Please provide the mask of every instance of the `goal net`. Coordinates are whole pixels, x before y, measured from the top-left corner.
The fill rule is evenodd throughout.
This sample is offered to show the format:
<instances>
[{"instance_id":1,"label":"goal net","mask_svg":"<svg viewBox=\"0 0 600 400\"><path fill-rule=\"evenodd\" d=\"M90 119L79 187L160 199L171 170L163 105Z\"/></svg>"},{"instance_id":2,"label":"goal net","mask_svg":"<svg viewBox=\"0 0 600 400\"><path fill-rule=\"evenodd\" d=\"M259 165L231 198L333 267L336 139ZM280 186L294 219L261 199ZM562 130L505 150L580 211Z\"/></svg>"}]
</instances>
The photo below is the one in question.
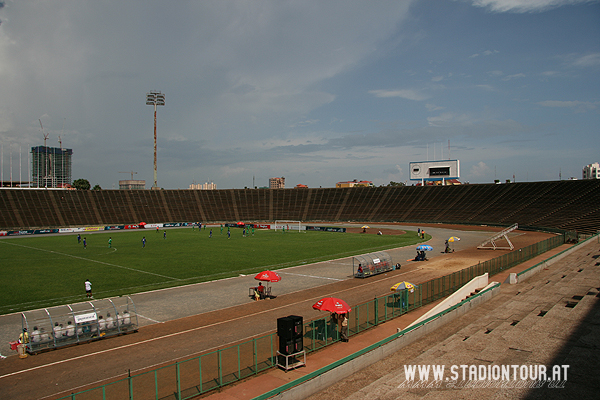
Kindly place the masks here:
<instances>
[{"instance_id":1,"label":"goal net","mask_svg":"<svg viewBox=\"0 0 600 400\"><path fill-rule=\"evenodd\" d=\"M277 220L276 222L275 220L274 228L276 231L285 229L287 231L291 231L289 230L301 232L305 231L305 226L302 225L301 221L291 220Z\"/></svg>"}]
</instances>

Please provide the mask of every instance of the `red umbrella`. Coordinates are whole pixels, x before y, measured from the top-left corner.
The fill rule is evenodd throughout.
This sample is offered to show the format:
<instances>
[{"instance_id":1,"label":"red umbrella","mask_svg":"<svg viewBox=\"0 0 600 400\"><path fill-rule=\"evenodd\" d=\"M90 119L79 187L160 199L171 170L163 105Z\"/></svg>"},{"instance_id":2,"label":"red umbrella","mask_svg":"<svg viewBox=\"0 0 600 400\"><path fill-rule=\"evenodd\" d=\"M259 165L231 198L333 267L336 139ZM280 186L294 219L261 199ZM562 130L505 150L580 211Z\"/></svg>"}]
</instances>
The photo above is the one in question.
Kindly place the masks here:
<instances>
[{"instance_id":1,"label":"red umbrella","mask_svg":"<svg viewBox=\"0 0 600 400\"><path fill-rule=\"evenodd\" d=\"M238 226L242 226L246 224L243 222L238 222L237 224Z\"/></svg>"},{"instance_id":2,"label":"red umbrella","mask_svg":"<svg viewBox=\"0 0 600 400\"><path fill-rule=\"evenodd\" d=\"M137 225L144 226L147 224L145 222L141 222Z\"/></svg>"},{"instance_id":3,"label":"red umbrella","mask_svg":"<svg viewBox=\"0 0 600 400\"><path fill-rule=\"evenodd\" d=\"M351 307L343 300L331 297L327 297L320 300L311 307L316 310L325 311L341 314L347 313L351 311Z\"/></svg>"},{"instance_id":4,"label":"red umbrella","mask_svg":"<svg viewBox=\"0 0 600 400\"><path fill-rule=\"evenodd\" d=\"M267 270L260 273L255 276L255 279L261 281L273 282L277 282L281 280L281 277L275 272L268 270Z\"/></svg>"}]
</instances>

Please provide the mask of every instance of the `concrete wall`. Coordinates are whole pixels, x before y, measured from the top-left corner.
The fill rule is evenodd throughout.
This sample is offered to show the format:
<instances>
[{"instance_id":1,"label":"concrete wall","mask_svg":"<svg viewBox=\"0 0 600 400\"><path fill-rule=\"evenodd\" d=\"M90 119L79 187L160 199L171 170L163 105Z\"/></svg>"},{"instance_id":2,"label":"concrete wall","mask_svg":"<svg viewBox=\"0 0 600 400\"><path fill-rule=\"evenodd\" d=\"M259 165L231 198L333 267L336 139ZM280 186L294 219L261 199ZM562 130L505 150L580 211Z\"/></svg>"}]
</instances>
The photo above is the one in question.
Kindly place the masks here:
<instances>
[{"instance_id":1,"label":"concrete wall","mask_svg":"<svg viewBox=\"0 0 600 400\"><path fill-rule=\"evenodd\" d=\"M410 325L408 327L414 326L432 316L450 307L459 303L476 290L481 289L487 286L489 274L487 273L474 278L461 288L445 299Z\"/></svg>"}]
</instances>

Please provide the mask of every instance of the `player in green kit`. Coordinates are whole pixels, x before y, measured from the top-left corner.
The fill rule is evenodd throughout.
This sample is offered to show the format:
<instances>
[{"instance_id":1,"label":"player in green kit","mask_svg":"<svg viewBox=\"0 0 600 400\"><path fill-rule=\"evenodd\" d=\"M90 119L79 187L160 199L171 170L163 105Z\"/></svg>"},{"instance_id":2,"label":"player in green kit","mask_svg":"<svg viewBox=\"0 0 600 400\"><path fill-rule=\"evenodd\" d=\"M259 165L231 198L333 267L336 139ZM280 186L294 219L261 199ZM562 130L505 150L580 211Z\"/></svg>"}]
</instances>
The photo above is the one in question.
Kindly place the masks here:
<instances>
[{"instance_id":1,"label":"player in green kit","mask_svg":"<svg viewBox=\"0 0 600 400\"><path fill-rule=\"evenodd\" d=\"M111 248L112 246L112 239L113 238L109 237L108 244L108 248Z\"/></svg>"}]
</instances>

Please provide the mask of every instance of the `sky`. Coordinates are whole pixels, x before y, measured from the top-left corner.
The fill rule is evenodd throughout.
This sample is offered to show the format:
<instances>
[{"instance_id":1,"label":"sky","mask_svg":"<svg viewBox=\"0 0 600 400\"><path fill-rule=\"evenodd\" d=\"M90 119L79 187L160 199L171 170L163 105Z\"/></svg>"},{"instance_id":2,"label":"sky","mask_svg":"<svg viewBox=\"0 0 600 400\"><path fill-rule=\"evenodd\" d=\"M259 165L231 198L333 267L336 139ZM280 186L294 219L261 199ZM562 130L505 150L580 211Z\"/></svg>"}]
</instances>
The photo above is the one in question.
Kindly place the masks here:
<instances>
[{"instance_id":1,"label":"sky","mask_svg":"<svg viewBox=\"0 0 600 400\"><path fill-rule=\"evenodd\" d=\"M454 159L460 162L460 181L472 183L492 183L495 179L525 182L581 178L583 166L600 161L600 0L344 0L160 1L128 2L113 0L10 1L0 1L0 132L2 180L27 180L30 147L44 144L44 134L48 135L47 145L73 149L72 179L83 178L106 189L118 188L121 179L145 179L147 189L153 185L154 157L154 109L145 104L146 92L159 91L165 94L166 104L157 108L158 186L167 189L188 188L191 183L214 182L219 189L268 186L269 177L285 177L285 186L334 187L337 181L368 180L379 186L394 181L410 185L409 162Z\"/></svg>"}]
</instances>

